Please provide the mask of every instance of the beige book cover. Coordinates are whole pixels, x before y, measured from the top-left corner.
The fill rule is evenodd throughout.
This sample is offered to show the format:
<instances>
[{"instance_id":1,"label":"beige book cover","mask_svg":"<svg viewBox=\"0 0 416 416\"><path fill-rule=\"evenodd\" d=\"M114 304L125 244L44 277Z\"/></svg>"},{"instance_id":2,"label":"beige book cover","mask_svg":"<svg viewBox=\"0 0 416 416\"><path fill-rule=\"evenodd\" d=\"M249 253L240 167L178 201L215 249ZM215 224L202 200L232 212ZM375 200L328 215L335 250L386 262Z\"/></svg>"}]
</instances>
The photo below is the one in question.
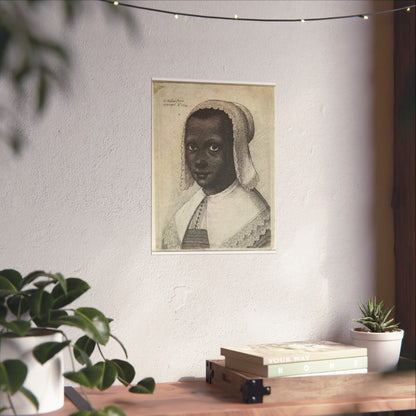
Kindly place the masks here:
<instances>
[{"instance_id":1,"label":"beige book cover","mask_svg":"<svg viewBox=\"0 0 416 416\"><path fill-rule=\"evenodd\" d=\"M226 357L231 357L246 361L263 365L279 364L295 362L300 362L318 360L325 360L339 358L355 357L367 355L367 349L350 345L343 344L330 341L301 341L297 342L277 343L237 346L225 347L221 348L221 354Z\"/></svg>"}]
</instances>

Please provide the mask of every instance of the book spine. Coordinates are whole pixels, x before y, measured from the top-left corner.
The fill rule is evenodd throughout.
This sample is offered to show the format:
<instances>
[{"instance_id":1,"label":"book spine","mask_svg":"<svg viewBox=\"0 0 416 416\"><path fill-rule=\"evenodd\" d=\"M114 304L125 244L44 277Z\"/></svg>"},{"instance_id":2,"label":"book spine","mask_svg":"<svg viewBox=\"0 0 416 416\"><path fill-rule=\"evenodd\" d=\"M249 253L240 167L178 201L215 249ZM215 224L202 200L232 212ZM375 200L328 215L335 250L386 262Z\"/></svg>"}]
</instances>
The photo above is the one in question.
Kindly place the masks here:
<instances>
[{"instance_id":1,"label":"book spine","mask_svg":"<svg viewBox=\"0 0 416 416\"><path fill-rule=\"evenodd\" d=\"M311 361L299 363L290 363L282 365L271 365L267 366L267 377L278 377L294 375L309 374L351 370L356 369L367 369L367 356L363 356L361 357L356 357L328 360Z\"/></svg>"},{"instance_id":2,"label":"book spine","mask_svg":"<svg viewBox=\"0 0 416 416\"><path fill-rule=\"evenodd\" d=\"M356 374L365 374L368 372L366 367L362 369L357 369L338 371L330 372L316 373L312 373L296 375L288 376L287 377L291 378L298 377L302 377L323 376L337 375Z\"/></svg>"},{"instance_id":3,"label":"book spine","mask_svg":"<svg viewBox=\"0 0 416 416\"><path fill-rule=\"evenodd\" d=\"M332 360L317 360L313 361L292 363L266 365L258 365L247 362L243 360L234 359L229 357L225 359L225 366L236 370L255 374L264 377L282 377L294 375L303 375L330 372L335 372L362 369L367 369L367 356L340 358Z\"/></svg>"}]
</instances>

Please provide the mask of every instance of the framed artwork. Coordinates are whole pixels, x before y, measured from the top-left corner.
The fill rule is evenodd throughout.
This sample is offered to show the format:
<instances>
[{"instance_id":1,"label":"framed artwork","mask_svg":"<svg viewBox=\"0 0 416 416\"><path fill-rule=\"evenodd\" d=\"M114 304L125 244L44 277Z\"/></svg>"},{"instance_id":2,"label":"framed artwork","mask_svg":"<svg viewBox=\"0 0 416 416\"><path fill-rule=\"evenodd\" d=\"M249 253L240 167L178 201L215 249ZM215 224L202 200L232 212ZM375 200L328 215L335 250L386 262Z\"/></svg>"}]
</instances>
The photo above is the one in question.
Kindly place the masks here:
<instances>
[{"instance_id":1,"label":"framed artwork","mask_svg":"<svg viewBox=\"0 0 416 416\"><path fill-rule=\"evenodd\" d=\"M275 251L275 180L274 171L275 111L275 85L255 83L232 83L152 79L152 249L154 253L240 251Z\"/></svg>"}]
</instances>

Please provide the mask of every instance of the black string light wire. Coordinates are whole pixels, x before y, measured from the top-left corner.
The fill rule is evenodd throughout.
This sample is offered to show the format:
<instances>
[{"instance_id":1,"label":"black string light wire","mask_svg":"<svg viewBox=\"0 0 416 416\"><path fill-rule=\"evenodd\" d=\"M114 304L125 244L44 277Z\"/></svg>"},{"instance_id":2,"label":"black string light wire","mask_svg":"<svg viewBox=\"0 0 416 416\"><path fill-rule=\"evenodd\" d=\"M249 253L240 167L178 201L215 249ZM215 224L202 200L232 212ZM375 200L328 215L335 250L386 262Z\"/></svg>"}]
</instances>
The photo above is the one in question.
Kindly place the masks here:
<instances>
[{"instance_id":1,"label":"black string light wire","mask_svg":"<svg viewBox=\"0 0 416 416\"><path fill-rule=\"evenodd\" d=\"M356 14L324 17L302 18L288 19L274 18L270 19L262 18L243 18L238 16L237 14L232 17L220 16L205 15L172 11L141 6L123 2L110 0L100 0L102 1L117 6L126 7L157 13L172 15L177 19L181 16L184 17L188 17L204 19L241 21L256 22L308 22L321 21L336 20L358 18L366 20L373 16L382 14L399 12L400 11L405 11L409 12L416 7L416 4L408 6L375 12Z\"/></svg>"}]
</instances>

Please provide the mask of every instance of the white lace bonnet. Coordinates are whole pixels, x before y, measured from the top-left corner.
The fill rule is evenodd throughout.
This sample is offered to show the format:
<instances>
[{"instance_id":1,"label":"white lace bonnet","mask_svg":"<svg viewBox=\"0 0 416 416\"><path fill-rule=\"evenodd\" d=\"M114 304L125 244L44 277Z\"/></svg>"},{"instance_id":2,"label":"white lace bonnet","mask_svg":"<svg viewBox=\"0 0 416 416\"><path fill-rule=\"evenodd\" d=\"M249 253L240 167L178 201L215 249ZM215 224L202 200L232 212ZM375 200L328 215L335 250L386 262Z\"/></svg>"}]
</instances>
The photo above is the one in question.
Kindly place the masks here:
<instances>
[{"instance_id":1,"label":"white lace bonnet","mask_svg":"<svg viewBox=\"0 0 416 416\"><path fill-rule=\"evenodd\" d=\"M249 146L249 142L253 139L254 133L254 122L253 117L249 110L241 104L237 103L219 100L208 100L200 103L192 109L187 118L187 120L197 111L201 109L215 109L224 111L228 115L232 122L234 142L233 143L233 154L235 167L237 178L243 188L247 190L251 190L257 185L259 178L250 155ZM194 182L190 172L186 165L185 159L184 142L184 137L182 143L182 176L181 180L182 184L182 189L188 189ZM185 134L185 127L184 132L183 137Z\"/></svg>"}]
</instances>

